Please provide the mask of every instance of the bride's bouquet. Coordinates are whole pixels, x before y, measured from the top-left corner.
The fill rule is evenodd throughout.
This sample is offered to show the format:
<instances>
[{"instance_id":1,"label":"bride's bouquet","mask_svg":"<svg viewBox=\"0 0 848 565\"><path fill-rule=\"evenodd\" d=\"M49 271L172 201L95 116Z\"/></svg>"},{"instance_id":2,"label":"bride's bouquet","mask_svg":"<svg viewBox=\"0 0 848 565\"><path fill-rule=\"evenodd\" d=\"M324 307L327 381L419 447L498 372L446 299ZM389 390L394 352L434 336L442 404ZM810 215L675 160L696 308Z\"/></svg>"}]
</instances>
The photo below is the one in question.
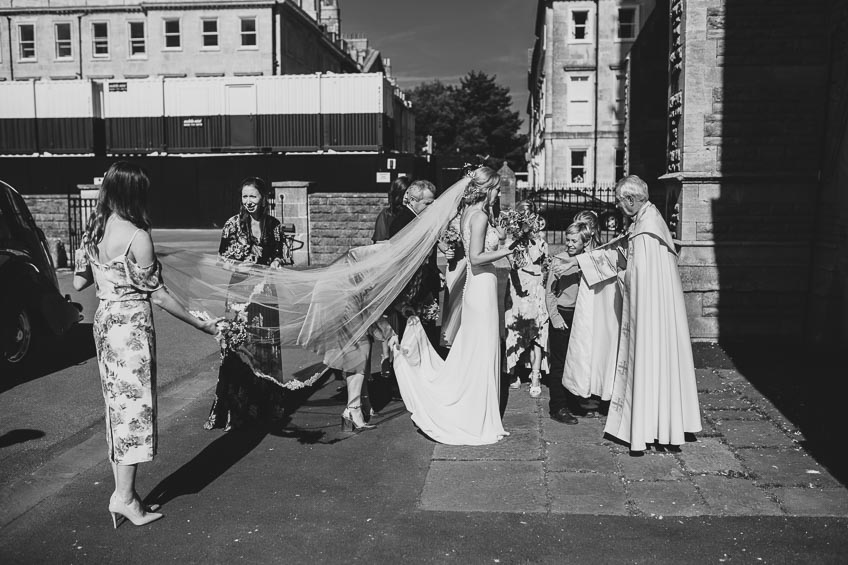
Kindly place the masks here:
<instances>
[{"instance_id":1,"label":"bride's bouquet","mask_svg":"<svg viewBox=\"0 0 848 565\"><path fill-rule=\"evenodd\" d=\"M516 267L522 267L533 262L537 259L530 250L534 241L545 227L545 220L539 215L528 210L519 210L512 209L501 212L498 218L499 226L505 231L506 235L514 240L513 260Z\"/></svg>"},{"instance_id":2,"label":"bride's bouquet","mask_svg":"<svg viewBox=\"0 0 848 565\"><path fill-rule=\"evenodd\" d=\"M452 271L456 269L458 261L461 257L462 249L463 245L461 236L454 222L450 222L445 228L441 234L439 240L444 244L454 251L454 257L448 260L448 269Z\"/></svg>"}]
</instances>

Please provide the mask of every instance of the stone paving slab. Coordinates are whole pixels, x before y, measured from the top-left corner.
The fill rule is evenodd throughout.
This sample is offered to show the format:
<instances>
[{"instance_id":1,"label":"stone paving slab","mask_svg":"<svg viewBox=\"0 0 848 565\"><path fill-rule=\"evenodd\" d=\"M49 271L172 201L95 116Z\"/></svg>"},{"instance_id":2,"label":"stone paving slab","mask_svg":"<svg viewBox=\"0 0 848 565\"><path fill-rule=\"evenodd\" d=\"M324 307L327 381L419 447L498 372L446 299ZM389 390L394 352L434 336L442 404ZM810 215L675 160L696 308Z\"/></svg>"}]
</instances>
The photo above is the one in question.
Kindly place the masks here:
<instances>
[{"instance_id":1,"label":"stone paving slab","mask_svg":"<svg viewBox=\"0 0 848 565\"><path fill-rule=\"evenodd\" d=\"M719 409L706 412L706 416L714 421L727 420L762 420L765 418L752 408L747 409Z\"/></svg>"},{"instance_id":2,"label":"stone paving slab","mask_svg":"<svg viewBox=\"0 0 848 565\"><path fill-rule=\"evenodd\" d=\"M749 408L752 406L748 401L742 399L738 393L732 390L726 390L717 392L703 393L699 393L699 398L702 410L707 411L723 409L724 410L741 410Z\"/></svg>"},{"instance_id":3,"label":"stone paving slab","mask_svg":"<svg viewBox=\"0 0 848 565\"><path fill-rule=\"evenodd\" d=\"M785 487L774 489L773 493L783 506L787 513L798 516L815 516L848 517L848 492L845 488L827 489L818 489Z\"/></svg>"},{"instance_id":4,"label":"stone paving slab","mask_svg":"<svg viewBox=\"0 0 848 565\"><path fill-rule=\"evenodd\" d=\"M688 481L669 481L637 482L628 484L627 489L630 499L637 510L649 516L693 516L714 514L704 503L693 484Z\"/></svg>"},{"instance_id":5,"label":"stone paving slab","mask_svg":"<svg viewBox=\"0 0 848 565\"><path fill-rule=\"evenodd\" d=\"M512 410L514 411L508 411L504 414L503 423L505 429L511 433L517 429L529 429L538 430L539 427L538 416L535 411L525 410L520 412Z\"/></svg>"},{"instance_id":6,"label":"stone paving slab","mask_svg":"<svg viewBox=\"0 0 848 565\"><path fill-rule=\"evenodd\" d=\"M774 500L770 499L765 491L756 487L752 481L740 478L732 478L710 475L692 478L710 508L717 513L724 515L782 515L783 513L780 507Z\"/></svg>"},{"instance_id":7,"label":"stone paving slab","mask_svg":"<svg viewBox=\"0 0 848 565\"><path fill-rule=\"evenodd\" d=\"M432 461L420 500L420 506L423 510L473 512L521 512L542 513L547 512L547 500L542 463L538 461L529 462L523 461Z\"/></svg>"},{"instance_id":8,"label":"stone paving slab","mask_svg":"<svg viewBox=\"0 0 848 565\"><path fill-rule=\"evenodd\" d=\"M538 460L542 458L542 446L540 433L538 429L512 429L509 436L493 444L480 446L457 446L437 444L434 450L433 459L448 460L508 460L519 461Z\"/></svg>"},{"instance_id":9,"label":"stone paving slab","mask_svg":"<svg viewBox=\"0 0 848 565\"><path fill-rule=\"evenodd\" d=\"M696 442L688 443L682 447L679 457L687 471L694 473L727 474L744 472L743 465L728 446L715 438L701 438Z\"/></svg>"},{"instance_id":10,"label":"stone paving slab","mask_svg":"<svg viewBox=\"0 0 848 565\"><path fill-rule=\"evenodd\" d=\"M635 516L848 516L848 491L800 447L787 419L769 403L752 404L745 398L755 389L734 371L700 372L703 431L676 452L655 448L638 457L631 455L628 445L603 437L604 418L579 418L578 425L565 425L550 419L547 413L547 387L540 399L531 399L524 390L512 391L504 418L505 427L513 434L495 445L477 447L436 445L421 498L421 508L427 510L552 513Z\"/></svg>"},{"instance_id":11,"label":"stone paving slab","mask_svg":"<svg viewBox=\"0 0 848 565\"><path fill-rule=\"evenodd\" d=\"M563 424L548 417L544 417L541 422L541 428L543 437L550 442L581 445L590 444L598 444L602 445L610 443L604 439L603 424L601 418L580 418L578 424L574 425Z\"/></svg>"},{"instance_id":12,"label":"stone paving slab","mask_svg":"<svg viewBox=\"0 0 848 565\"><path fill-rule=\"evenodd\" d=\"M801 450L789 450L767 449L740 449L740 456L745 466L753 474L755 479L764 484L782 486L800 486L837 487L841 484L834 478L810 456Z\"/></svg>"},{"instance_id":13,"label":"stone paving slab","mask_svg":"<svg viewBox=\"0 0 848 565\"><path fill-rule=\"evenodd\" d=\"M745 447L777 447L794 448L798 445L781 430L768 421L743 421L723 421L718 423L716 428L726 439L729 444L736 448Z\"/></svg>"},{"instance_id":14,"label":"stone paving slab","mask_svg":"<svg viewBox=\"0 0 848 565\"><path fill-rule=\"evenodd\" d=\"M635 457L628 455L616 455L617 462L625 479L629 481L675 481L685 478L684 473L677 458L672 454L649 454L639 457Z\"/></svg>"},{"instance_id":15,"label":"stone paving slab","mask_svg":"<svg viewBox=\"0 0 848 565\"><path fill-rule=\"evenodd\" d=\"M740 385L744 385L748 386L749 384L745 377L739 373L736 369L715 369L716 374L726 382L733 386Z\"/></svg>"},{"instance_id":16,"label":"stone paving slab","mask_svg":"<svg viewBox=\"0 0 848 565\"><path fill-rule=\"evenodd\" d=\"M729 386L729 384L711 369L695 369L697 389L700 392L709 392L721 390Z\"/></svg>"},{"instance_id":17,"label":"stone paving slab","mask_svg":"<svg viewBox=\"0 0 848 565\"><path fill-rule=\"evenodd\" d=\"M551 500L550 509L552 513L584 514L601 515L628 515L627 502L624 486L617 476L586 473L549 473L547 478Z\"/></svg>"},{"instance_id":18,"label":"stone paving slab","mask_svg":"<svg viewBox=\"0 0 848 565\"><path fill-rule=\"evenodd\" d=\"M722 433L717 429L717 421L710 419L706 413L702 413L701 422L702 426L702 430L695 435L699 438L712 437L722 437Z\"/></svg>"},{"instance_id":19,"label":"stone paving slab","mask_svg":"<svg viewBox=\"0 0 848 565\"><path fill-rule=\"evenodd\" d=\"M587 472L606 474L618 474L618 469L612 452L607 446L594 444L577 445L571 444L559 444L549 443L547 447L547 471L552 472L562 471Z\"/></svg>"}]
</instances>

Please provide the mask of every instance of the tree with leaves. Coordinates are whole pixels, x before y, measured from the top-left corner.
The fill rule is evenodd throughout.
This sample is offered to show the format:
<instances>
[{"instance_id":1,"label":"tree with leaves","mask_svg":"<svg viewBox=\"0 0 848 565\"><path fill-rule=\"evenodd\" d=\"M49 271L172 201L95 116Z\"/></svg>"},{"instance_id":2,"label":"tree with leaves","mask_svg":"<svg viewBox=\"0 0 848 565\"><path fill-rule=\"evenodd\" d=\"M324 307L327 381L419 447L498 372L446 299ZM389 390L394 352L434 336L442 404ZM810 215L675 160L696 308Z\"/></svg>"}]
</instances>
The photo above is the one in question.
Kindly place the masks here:
<instances>
[{"instance_id":1,"label":"tree with leaves","mask_svg":"<svg viewBox=\"0 0 848 565\"><path fill-rule=\"evenodd\" d=\"M518 133L522 123L517 112L511 111L511 96L508 88L497 84L495 77L479 71L471 71L461 79L459 86L448 85L437 80L419 85L409 92L416 117L416 144L420 148L426 144L426 135L432 135L434 142L434 154L444 166L456 166L476 160L476 155L489 155L491 164L498 168L505 159L512 169L518 171L525 170L526 166L524 155L528 136Z\"/></svg>"}]
</instances>

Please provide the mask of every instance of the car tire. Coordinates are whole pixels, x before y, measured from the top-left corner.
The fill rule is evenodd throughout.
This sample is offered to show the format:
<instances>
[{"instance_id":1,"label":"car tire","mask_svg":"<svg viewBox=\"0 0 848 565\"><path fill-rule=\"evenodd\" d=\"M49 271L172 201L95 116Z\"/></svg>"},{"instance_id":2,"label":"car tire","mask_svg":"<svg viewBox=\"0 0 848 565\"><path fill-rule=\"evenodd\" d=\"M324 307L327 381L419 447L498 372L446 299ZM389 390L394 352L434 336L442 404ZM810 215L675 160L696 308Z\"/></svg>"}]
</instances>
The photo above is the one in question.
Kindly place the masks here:
<instances>
[{"instance_id":1,"label":"car tire","mask_svg":"<svg viewBox=\"0 0 848 565\"><path fill-rule=\"evenodd\" d=\"M37 333L36 322L29 310L25 306L9 317L9 326L3 329L2 358L2 363L13 371L21 369L29 364L34 357L34 353L37 340Z\"/></svg>"}]
</instances>

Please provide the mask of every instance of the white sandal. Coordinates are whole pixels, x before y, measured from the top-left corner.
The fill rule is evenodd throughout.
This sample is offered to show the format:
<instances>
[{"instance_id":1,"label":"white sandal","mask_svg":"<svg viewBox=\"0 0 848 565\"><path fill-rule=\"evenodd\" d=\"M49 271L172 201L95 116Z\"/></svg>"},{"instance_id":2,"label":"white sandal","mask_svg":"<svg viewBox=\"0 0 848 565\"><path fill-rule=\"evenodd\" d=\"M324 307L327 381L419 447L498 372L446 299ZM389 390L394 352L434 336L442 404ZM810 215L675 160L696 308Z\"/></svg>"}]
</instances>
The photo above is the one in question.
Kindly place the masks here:
<instances>
[{"instance_id":1,"label":"white sandal","mask_svg":"<svg viewBox=\"0 0 848 565\"><path fill-rule=\"evenodd\" d=\"M531 373L531 382L529 390L529 395L533 398L538 398L542 392L540 380L540 373L535 371Z\"/></svg>"},{"instance_id":2,"label":"white sandal","mask_svg":"<svg viewBox=\"0 0 848 565\"><path fill-rule=\"evenodd\" d=\"M516 377L515 381L510 384L509 387L511 389L516 390L520 389L521 386L521 382L520 377Z\"/></svg>"}]
</instances>

